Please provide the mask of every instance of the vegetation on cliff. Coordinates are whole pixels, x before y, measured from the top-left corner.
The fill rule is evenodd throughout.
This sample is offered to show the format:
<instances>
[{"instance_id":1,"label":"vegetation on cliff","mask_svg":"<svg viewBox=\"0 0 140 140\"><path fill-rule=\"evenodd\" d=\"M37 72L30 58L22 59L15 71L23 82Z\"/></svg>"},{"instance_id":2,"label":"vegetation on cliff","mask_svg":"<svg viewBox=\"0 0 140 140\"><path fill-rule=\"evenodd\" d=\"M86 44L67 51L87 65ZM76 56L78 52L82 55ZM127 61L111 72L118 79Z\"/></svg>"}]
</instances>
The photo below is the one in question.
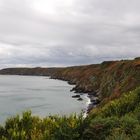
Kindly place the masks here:
<instances>
[{"instance_id":1,"label":"vegetation on cliff","mask_svg":"<svg viewBox=\"0 0 140 140\"><path fill-rule=\"evenodd\" d=\"M81 116L72 115L68 117L64 116L63 117L55 116L49 116L43 119L36 116L32 116L30 111L23 113L22 118L18 115L14 117L7 120L4 127L2 125L0 128L0 139L3 140L139 140L140 134L140 87L128 93L122 94L121 98L110 101L108 103L93 110L86 119Z\"/></svg>"}]
</instances>

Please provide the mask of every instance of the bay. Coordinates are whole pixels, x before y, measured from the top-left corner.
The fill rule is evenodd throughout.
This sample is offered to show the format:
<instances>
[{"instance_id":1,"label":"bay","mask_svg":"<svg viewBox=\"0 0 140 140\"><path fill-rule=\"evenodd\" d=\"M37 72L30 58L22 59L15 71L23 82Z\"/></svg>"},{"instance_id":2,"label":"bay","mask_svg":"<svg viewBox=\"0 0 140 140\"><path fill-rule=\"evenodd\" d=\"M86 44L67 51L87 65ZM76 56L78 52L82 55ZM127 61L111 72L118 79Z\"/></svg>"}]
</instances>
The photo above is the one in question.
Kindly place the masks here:
<instances>
[{"instance_id":1,"label":"bay","mask_svg":"<svg viewBox=\"0 0 140 140\"><path fill-rule=\"evenodd\" d=\"M81 95L83 99L83 101L77 101L77 99L72 98L72 94L73 96L75 94L69 90L73 88L73 86L68 84L67 82L59 80L49 79L49 77L37 76L25 76L5 75L0 75L0 123L2 123L8 118L12 116L17 114L21 114L24 111L31 110L34 116L35 115L39 115L40 117L44 117L48 115L52 115L56 114L63 115L68 115L72 113L77 113L77 114L81 113L82 110L86 110L89 100L85 94Z\"/></svg>"}]
</instances>

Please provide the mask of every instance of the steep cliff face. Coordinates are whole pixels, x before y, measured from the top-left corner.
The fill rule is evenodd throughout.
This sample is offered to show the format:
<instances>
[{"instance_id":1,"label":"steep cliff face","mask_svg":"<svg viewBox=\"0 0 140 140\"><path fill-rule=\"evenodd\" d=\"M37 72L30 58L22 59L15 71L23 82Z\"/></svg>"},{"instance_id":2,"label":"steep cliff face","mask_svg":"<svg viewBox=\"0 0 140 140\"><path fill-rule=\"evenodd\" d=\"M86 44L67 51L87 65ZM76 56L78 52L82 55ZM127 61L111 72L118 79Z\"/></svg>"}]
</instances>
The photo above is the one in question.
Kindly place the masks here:
<instances>
[{"instance_id":1,"label":"steep cliff face","mask_svg":"<svg viewBox=\"0 0 140 140\"><path fill-rule=\"evenodd\" d=\"M4 74L31 75L35 75L50 76L51 78L65 80L69 82L71 84L75 84L74 90L77 92L86 92L91 94L95 94L99 95L100 99L104 99L104 101L107 99L111 99L119 97L122 93L132 90L139 86L140 86L140 58L137 58L133 60L112 61L110 61L104 62L100 64L87 65L83 66L78 66L62 68L12 68L4 69L0 71L0 74Z\"/></svg>"},{"instance_id":2,"label":"steep cliff face","mask_svg":"<svg viewBox=\"0 0 140 140\"><path fill-rule=\"evenodd\" d=\"M110 97L111 98L117 98L115 97L120 96L121 93L129 91L134 89L138 86L140 85L140 59L134 59L136 60L132 60L126 61L128 60L116 61L112 61L104 62L99 65L94 65L65 68L66 69L60 69L54 73L53 78L56 78L66 80L72 83L76 84L74 90L78 92L85 92L99 94L100 98Z\"/></svg>"}]
</instances>

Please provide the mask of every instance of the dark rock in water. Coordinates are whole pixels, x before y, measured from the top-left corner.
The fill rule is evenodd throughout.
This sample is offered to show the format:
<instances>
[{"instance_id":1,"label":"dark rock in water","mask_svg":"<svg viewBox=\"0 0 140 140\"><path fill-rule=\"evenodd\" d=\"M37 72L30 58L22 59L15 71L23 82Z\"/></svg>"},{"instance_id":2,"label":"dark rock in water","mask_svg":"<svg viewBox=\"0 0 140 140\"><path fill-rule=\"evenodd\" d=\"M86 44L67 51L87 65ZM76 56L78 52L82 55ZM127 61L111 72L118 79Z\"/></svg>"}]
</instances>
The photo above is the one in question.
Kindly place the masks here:
<instances>
[{"instance_id":1,"label":"dark rock in water","mask_svg":"<svg viewBox=\"0 0 140 140\"><path fill-rule=\"evenodd\" d=\"M73 89L71 89L70 92L73 92Z\"/></svg>"},{"instance_id":2,"label":"dark rock in water","mask_svg":"<svg viewBox=\"0 0 140 140\"><path fill-rule=\"evenodd\" d=\"M77 84L71 80L70 81L69 79L68 84L73 85Z\"/></svg>"},{"instance_id":3,"label":"dark rock in water","mask_svg":"<svg viewBox=\"0 0 140 140\"><path fill-rule=\"evenodd\" d=\"M100 102L100 100L98 99L94 102L97 104L101 103Z\"/></svg>"},{"instance_id":4,"label":"dark rock in water","mask_svg":"<svg viewBox=\"0 0 140 140\"><path fill-rule=\"evenodd\" d=\"M83 99L81 97L76 100L81 101L83 100Z\"/></svg>"},{"instance_id":5,"label":"dark rock in water","mask_svg":"<svg viewBox=\"0 0 140 140\"><path fill-rule=\"evenodd\" d=\"M91 102L95 102L100 99L97 98L99 97L91 96L90 96L90 97Z\"/></svg>"},{"instance_id":6,"label":"dark rock in water","mask_svg":"<svg viewBox=\"0 0 140 140\"><path fill-rule=\"evenodd\" d=\"M91 102L88 107L87 112L88 113L95 107L100 103L100 101L99 97L91 94L88 94L89 99L90 97L90 102Z\"/></svg>"},{"instance_id":7,"label":"dark rock in water","mask_svg":"<svg viewBox=\"0 0 140 140\"><path fill-rule=\"evenodd\" d=\"M92 110L95 105L94 106L91 102L91 105L90 103L87 110L87 114L88 113Z\"/></svg>"},{"instance_id":8,"label":"dark rock in water","mask_svg":"<svg viewBox=\"0 0 140 140\"><path fill-rule=\"evenodd\" d=\"M80 98L80 95L73 95L72 98Z\"/></svg>"}]
</instances>

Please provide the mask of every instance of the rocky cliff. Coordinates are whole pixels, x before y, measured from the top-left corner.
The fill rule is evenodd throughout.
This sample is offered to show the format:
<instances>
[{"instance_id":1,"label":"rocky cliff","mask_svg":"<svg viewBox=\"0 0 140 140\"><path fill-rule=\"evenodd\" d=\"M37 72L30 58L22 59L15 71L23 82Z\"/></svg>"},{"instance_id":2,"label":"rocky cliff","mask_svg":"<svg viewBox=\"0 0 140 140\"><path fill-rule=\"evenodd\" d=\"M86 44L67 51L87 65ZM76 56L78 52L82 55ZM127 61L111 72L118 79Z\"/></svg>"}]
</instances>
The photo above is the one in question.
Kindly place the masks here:
<instances>
[{"instance_id":1,"label":"rocky cliff","mask_svg":"<svg viewBox=\"0 0 140 140\"><path fill-rule=\"evenodd\" d=\"M100 64L86 65L82 66L78 66L59 68L39 68L41 67L33 68L9 68L0 70L0 74L21 75L34 75L45 76L49 76L54 79L59 79L67 81L71 84L75 84L75 87L72 89L76 92L81 92L98 95L100 99L106 101L106 99L111 99L119 97L122 93L127 92L134 89L139 86L140 86L140 58L137 58L133 60L109 61L106 61Z\"/></svg>"}]
</instances>

